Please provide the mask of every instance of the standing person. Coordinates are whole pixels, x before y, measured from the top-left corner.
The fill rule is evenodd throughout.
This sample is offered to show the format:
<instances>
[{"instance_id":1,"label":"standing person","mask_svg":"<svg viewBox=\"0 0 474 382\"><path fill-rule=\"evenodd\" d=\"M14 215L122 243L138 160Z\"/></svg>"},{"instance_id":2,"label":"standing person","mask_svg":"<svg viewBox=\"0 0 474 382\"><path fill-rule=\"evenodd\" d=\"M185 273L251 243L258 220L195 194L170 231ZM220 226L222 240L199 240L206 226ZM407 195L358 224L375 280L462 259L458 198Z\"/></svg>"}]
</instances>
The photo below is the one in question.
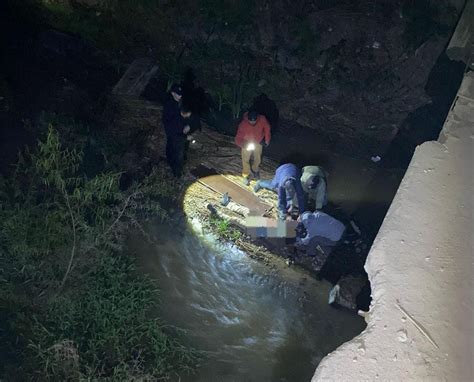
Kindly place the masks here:
<instances>
[{"instance_id":1,"label":"standing person","mask_svg":"<svg viewBox=\"0 0 474 382\"><path fill-rule=\"evenodd\" d=\"M250 183L249 177L250 177L251 172L256 179L260 178L259 168L261 161L262 147L262 143L266 146L270 143L271 135L270 126L265 116L259 115L256 111L252 110L244 114L243 118L238 127L234 142L241 148L242 166L242 172L243 182L247 187Z\"/></svg>"},{"instance_id":2,"label":"standing person","mask_svg":"<svg viewBox=\"0 0 474 382\"><path fill-rule=\"evenodd\" d=\"M288 213L292 212L295 195L298 206L299 214L302 214L305 210L304 192L302 188L300 180L301 174L299 168L295 165L291 163L287 163L278 167L272 180L259 180L254 187L254 192L258 192L260 189L264 188L272 190L278 193L278 213L279 219L284 220L286 219Z\"/></svg>"},{"instance_id":3,"label":"standing person","mask_svg":"<svg viewBox=\"0 0 474 382\"><path fill-rule=\"evenodd\" d=\"M323 168L318 166L305 166L302 170L301 182L304 192L308 195L308 199L314 201L315 205L315 210L321 210L327 203L327 185L326 174Z\"/></svg>"},{"instance_id":4,"label":"standing person","mask_svg":"<svg viewBox=\"0 0 474 382\"><path fill-rule=\"evenodd\" d=\"M176 122L175 130L173 134L172 141L172 155L173 159L171 165L174 176L179 178L182 174L184 163L186 159L187 137L191 129L188 123L191 115L191 111L182 107L180 111L179 117Z\"/></svg>"},{"instance_id":5,"label":"standing person","mask_svg":"<svg viewBox=\"0 0 474 382\"><path fill-rule=\"evenodd\" d=\"M182 110L184 114L182 112L183 121L184 125L190 127L189 131L186 136L186 139L184 155L184 160L188 159L187 158L187 153L191 142L195 140L193 134L198 131L202 131L201 121L199 114L187 108L183 105Z\"/></svg>"},{"instance_id":6,"label":"standing person","mask_svg":"<svg viewBox=\"0 0 474 382\"><path fill-rule=\"evenodd\" d=\"M173 84L170 90L170 92L163 106L162 121L166 135L167 140L166 143L166 158L168 163L172 169L174 168L175 158L175 151L174 146L176 145L177 135L179 128L181 118L180 114L180 110L182 95L182 88L177 84Z\"/></svg>"}]
</instances>

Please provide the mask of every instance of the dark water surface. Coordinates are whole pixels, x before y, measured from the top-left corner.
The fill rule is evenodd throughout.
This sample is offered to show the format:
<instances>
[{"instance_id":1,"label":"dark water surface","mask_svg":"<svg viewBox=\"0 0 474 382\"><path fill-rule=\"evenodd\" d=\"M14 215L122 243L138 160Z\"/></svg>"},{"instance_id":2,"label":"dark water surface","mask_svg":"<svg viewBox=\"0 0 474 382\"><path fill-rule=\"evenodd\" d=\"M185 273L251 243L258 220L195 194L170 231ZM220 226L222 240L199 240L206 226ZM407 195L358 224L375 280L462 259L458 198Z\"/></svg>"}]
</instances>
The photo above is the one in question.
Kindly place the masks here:
<instances>
[{"instance_id":1,"label":"dark water surface","mask_svg":"<svg viewBox=\"0 0 474 382\"><path fill-rule=\"evenodd\" d=\"M183 379L191 381L307 381L311 379L316 367L323 357L344 342L350 340L364 329L365 322L354 313L332 308L326 303L330 284L314 279L302 270L287 267L279 260L271 267L252 260L242 252L234 248L217 245L212 238L196 234L190 230L183 234L173 233L161 226L156 226L152 229L160 241L156 245L148 245L138 240L132 243L133 250L138 253L142 268L155 279L160 290L161 316L165 322L187 330L186 338L193 347L205 352L205 359L195 375Z\"/></svg>"}]
</instances>

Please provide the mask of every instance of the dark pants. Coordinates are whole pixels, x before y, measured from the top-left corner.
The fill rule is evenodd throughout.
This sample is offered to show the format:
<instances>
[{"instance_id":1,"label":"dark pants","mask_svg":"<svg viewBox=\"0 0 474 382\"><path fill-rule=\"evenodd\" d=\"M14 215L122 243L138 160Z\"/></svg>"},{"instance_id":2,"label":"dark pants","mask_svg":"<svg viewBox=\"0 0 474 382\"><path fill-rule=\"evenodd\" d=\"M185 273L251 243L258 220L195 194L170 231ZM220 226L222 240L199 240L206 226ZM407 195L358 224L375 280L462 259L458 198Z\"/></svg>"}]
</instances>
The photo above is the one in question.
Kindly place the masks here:
<instances>
[{"instance_id":1,"label":"dark pants","mask_svg":"<svg viewBox=\"0 0 474 382\"><path fill-rule=\"evenodd\" d=\"M260 187L266 189L271 190L275 192L277 192L277 190L272 187L272 180L258 180L257 183ZM291 198L286 200L286 208L288 209L292 204L293 198Z\"/></svg>"},{"instance_id":2,"label":"dark pants","mask_svg":"<svg viewBox=\"0 0 474 382\"><path fill-rule=\"evenodd\" d=\"M263 180L258 180L258 182L259 186L265 189L268 189L274 191L276 190L272 187L272 180L267 180L261 179Z\"/></svg>"},{"instance_id":3,"label":"dark pants","mask_svg":"<svg viewBox=\"0 0 474 382\"><path fill-rule=\"evenodd\" d=\"M166 155L167 161L172 170L174 176L179 178L182 174L185 159L186 141L185 137L167 137L166 151Z\"/></svg>"},{"instance_id":4,"label":"dark pants","mask_svg":"<svg viewBox=\"0 0 474 382\"><path fill-rule=\"evenodd\" d=\"M184 161L188 160L187 159L188 152L190 144L190 141L186 139L185 143L184 156Z\"/></svg>"},{"instance_id":5,"label":"dark pants","mask_svg":"<svg viewBox=\"0 0 474 382\"><path fill-rule=\"evenodd\" d=\"M330 255L332 251L336 248L338 244L344 240L346 231L345 230L338 241L333 241L329 239L324 237L318 236L313 237L307 247L307 254L310 256L315 256L318 251L323 254Z\"/></svg>"}]
</instances>

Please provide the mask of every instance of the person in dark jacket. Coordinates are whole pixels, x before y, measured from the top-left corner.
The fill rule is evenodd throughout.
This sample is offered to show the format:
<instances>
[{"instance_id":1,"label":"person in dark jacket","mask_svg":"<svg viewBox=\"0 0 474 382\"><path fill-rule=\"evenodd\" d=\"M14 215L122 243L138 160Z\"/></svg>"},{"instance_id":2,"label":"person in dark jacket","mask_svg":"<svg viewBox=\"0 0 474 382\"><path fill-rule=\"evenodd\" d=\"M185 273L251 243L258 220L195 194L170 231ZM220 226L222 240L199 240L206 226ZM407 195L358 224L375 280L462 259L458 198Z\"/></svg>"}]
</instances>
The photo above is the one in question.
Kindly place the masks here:
<instances>
[{"instance_id":1,"label":"person in dark jacket","mask_svg":"<svg viewBox=\"0 0 474 382\"><path fill-rule=\"evenodd\" d=\"M295 198L297 202L299 215L301 214L306 210L305 206L304 193L300 180L301 176L301 172L297 166L291 163L287 163L278 167L272 180L259 180L254 187L254 192L258 192L262 188L270 189L278 193L278 213L279 219L284 220L286 219L288 213L292 210Z\"/></svg>"},{"instance_id":2,"label":"person in dark jacket","mask_svg":"<svg viewBox=\"0 0 474 382\"><path fill-rule=\"evenodd\" d=\"M163 122L167 138L166 151L167 160L175 177L181 177L185 158L186 143L187 141L187 135L190 131L190 127L187 123L191 115L190 111L184 108L180 108L180 103L181 97L179 94L181 90L178 86L174 85L173 86L170 93L171 96L165 105L163 112Z\"/></svg>"},{"instance_id":3,"label":"person in dark jacket","mask_svg":"<svg viewBox=\"0 0 474 382\"><path fill-rule=\"evenodd\" d=\"M202 130L201 122L199 114L183 106L182 108L185 112L183 119L184 125L190 127L189 131L186 136L186 139L184 155L184 160L188 159L187 158L187 153L191 142L195 141L194 133Z\"/></svg>"},{"instance_id":4,"label":"person in dark jacket","mask_svg":"<svg viewBox=\"0 0 474 382\"><path fill-rule=\"evenodd\" d=\"M174 83L171 88L169 95L163 106L162 121L166 135L167 140L166 145L166 159L175 174L176 152L175 148L178 146L179 136L178 132L180 128L181 122L180 108L181 106L182 90L180 86Z\"/></svg>"}]
</instances>

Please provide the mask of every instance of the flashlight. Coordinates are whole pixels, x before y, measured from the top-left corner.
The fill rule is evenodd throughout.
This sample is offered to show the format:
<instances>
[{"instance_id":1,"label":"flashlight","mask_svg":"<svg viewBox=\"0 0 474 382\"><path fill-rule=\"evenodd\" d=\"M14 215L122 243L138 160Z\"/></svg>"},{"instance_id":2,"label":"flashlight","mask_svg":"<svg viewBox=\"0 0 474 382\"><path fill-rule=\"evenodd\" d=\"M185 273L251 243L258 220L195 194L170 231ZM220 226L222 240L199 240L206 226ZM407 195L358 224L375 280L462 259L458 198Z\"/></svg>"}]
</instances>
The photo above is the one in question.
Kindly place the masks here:
<instances>
[{"instance_id":1,"label":"flashlight","mask_svg":"<svg viewBox=\"0 0 474 382\"><path fill-rule=\"evenodd\" d=\"M192 139L191 143L194 144L196 143L196 140L194 139Z\"/></svg>"},{"instance_id":2,"label":"flashlight","mask_svg":"<svg viewBox=\"0 0 474 382\"><path fill-rule=\"evenodd\" d=\"M246 149L247 151L251 151L255 150L255 144L251 142L251 143L248 144Z\"/></svg>"}]
</instances>

